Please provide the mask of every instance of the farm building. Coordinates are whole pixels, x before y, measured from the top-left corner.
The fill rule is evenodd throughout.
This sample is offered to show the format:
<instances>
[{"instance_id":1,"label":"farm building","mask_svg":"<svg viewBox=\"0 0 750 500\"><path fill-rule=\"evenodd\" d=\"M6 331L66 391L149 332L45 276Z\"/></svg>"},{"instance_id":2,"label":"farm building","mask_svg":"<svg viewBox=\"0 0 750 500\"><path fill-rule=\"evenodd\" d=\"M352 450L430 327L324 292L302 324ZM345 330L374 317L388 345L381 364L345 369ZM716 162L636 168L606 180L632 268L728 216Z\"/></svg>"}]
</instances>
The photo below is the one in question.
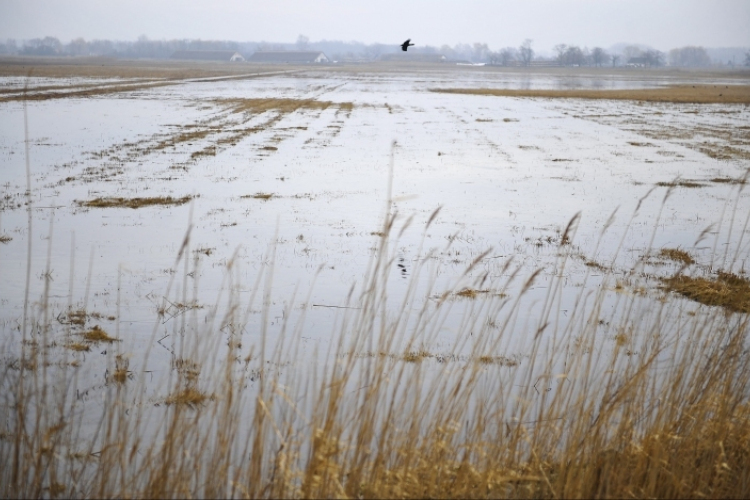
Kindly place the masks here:
<instances>
[{"instance_id":1,"label":"farm building","mask_svg":"<svg viewBox=\"0 0 750 500\"><path fill-rule=\"evenodd\" d=\"M245 61L245 59L239 52L233 51L211 50L185 50L181 51L176 51L171 57L172 59L204 61L221 61L232 62Z\"/></svg>"},{"instance_id":2,"label":"farm building","mask_svg":"<svg viewBox=\"0 0 750 500\"><path fill-rule=\"evenodd\" d=\"M248 62L271 63L296 63L300 64L311 63L322 63L329 62L328 58L323 52L317 51L258 51L248 58Z\"/></svg>"}]
</instances>

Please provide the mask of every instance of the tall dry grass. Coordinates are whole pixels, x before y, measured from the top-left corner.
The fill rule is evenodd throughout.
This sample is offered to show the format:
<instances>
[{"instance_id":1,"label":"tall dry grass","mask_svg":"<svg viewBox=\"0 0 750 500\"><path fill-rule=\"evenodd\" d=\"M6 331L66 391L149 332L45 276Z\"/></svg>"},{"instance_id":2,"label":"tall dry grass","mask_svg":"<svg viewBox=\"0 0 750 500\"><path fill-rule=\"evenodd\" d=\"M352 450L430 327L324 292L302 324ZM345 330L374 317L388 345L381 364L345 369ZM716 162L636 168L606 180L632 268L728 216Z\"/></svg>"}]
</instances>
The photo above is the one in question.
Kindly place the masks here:
<instances>
[{"instance_id":1,"label":"tall dry grass","mask_svg":"<svg viewBox=\"0 0 750 500\"><path fill-rule=\"evenodd\" d=\"M274 266L268 266L259 274L248 305L240 300L231 262L223 295L202 321L194 310L182 315L183 329L164 388L168 396L158 401L145 396L153 382L148 374L131 370L118 342L108 342L111 367L98 401L82 401L80 372L59 354L60 343L73 334L68 330L62 339L53 331L48 288L24 321L20 345L7 345L1 376L3 418L0 442L0 494L5 497L201 497L325 498L442 497L448 498L747 497L750 493L750 354L747 347L748 315L709 307L694 315L685 314L680 301L618 295L610 311L614 272L581 289L573 308L562 314L563 273L574 252L576 217L560 237L557 271L532 323L523 319L523 301L541 270L525 275L509 261L503 268L504 282L493 282L493 292L458 300L455 294L486 255L479 255L453 289L437 295L427 257L414 269L408 290L398 302L388 296L388 281L394 267L397 217L388 206L377 248L360 286L350 292L326 352L311 352L303 342L304 316L271 339L267 330ZM261 341L250 356L239 357L236 347L254 301L262 304ZM438 353L431 351L445 326L460 317L454 343ZM188 275L190 230L176 258ZM506 347L523 345L524 358L507 357ZM479 289L492 279L482 272L470 283ZM182 304L191 304L188 290L183 286ZM163 296L170 296L173 280Z\"/></svg>"}]
</instances>

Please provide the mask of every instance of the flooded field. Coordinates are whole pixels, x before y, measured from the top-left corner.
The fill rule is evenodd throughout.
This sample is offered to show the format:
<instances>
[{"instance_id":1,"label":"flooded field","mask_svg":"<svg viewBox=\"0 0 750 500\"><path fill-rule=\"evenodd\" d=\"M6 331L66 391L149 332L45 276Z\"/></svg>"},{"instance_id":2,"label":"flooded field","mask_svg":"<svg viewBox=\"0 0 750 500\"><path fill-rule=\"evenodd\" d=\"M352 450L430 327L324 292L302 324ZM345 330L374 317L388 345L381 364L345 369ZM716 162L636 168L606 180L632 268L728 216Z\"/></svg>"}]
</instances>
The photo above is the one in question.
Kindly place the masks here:
<instances>
[{"instance_id":1,"label":"flooded field","mask_svg":"<svg viewBox=\"0 0 750 500\"><path fill-rule=\"evenodd\" d=\"M482 387L495 387L494 376L523 382L532 413L546 404L535 382L542 380L548 399L560 393L569 359L538 367L535 360L581 348L581 331L595 331L598 341L585 352L627 351L623 367L652 356L648 370L668 370L682 344L650 353L640 350L639 327L716 320L718 310L726 312L727 328L747 329L750 200L746 187L750 165L750 78L733 75L709 78L692 74L525 73L471 68L385 69L369 68L266 68L228 75L92 77L0 76L0 333L6 370L22 367L29 350L47 343L50 370L77 373L76 397L80 408L106 408L103 397L120 382L139 380L137 400L157 413L179 400L170 400L171 377L221 377L225 359L235 360L244 383L260 391L255 381L274 370L301 382L314 359L312 374L332 369L331 352L425 367L420 378L442 373L447 365L481 365ZM543 92L669 89L668 85L696 86L712 96L705 102L652 102L648 97L592 99ZM373 307L371 338L347 340L346 331ZM383 345L384 326L395 321L404 338ZM80 426L82 435L93 435L99 413L92 410ZM499 89L540 91L538 96L492 95ZM368 285L379 289L377 307L368 302ZM206 389L194 403L209 405ZM723 103L723 90L739 98ZM606 373L603 366L585 373Z\"/></svg>"}]
</instances>

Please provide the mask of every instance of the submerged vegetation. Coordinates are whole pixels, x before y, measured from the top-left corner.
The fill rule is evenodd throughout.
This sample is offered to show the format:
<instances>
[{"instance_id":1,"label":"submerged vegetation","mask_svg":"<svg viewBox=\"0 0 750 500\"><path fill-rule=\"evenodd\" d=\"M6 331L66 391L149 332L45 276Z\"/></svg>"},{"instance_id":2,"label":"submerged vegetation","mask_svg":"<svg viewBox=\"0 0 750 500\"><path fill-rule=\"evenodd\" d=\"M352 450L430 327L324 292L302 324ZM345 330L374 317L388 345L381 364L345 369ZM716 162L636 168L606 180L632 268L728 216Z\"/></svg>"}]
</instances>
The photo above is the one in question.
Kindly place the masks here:
<instances>
[{"instance_id":1,"label":"submerged vegetation","mask_svg":"<svg viewBox=\"0 0 750 500\"><path fill-rule=\"evenodd\" d=\"M178 206L189 202L193 196L186 196L178 198L174 198L170 196L164 197L137 197L133 198L113 197L98 198L86 201L77 201L78 205L83 207L100 208L112 208L114 207L135 209L144 207L160 205L174 205Z\"/></svg>"}]
</instances>

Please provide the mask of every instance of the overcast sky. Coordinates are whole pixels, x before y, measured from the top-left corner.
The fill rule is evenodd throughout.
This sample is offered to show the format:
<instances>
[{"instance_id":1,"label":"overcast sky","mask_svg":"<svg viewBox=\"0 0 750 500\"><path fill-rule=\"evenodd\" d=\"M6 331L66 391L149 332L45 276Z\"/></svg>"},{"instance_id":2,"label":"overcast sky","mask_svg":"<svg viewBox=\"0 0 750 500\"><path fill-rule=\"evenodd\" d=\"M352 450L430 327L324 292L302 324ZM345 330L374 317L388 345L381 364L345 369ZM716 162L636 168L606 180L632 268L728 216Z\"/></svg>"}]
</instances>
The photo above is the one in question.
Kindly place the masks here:
<instances>
[{"instance_id":1,"label":"overcast sky","mask_svg":"<svg viewBox=\"0 0 750 500\"><path fill-rule=\"evenodd\" d=\"M558 43L607 47L620 42L645 44L664 51L684 45L701 45L707 47L750 46L750 0L318 0L0 0L0 38L27 39L52 35L67 43L71 38L133 40L142 34L153 39L210 39L244 41L294 42L301 33L312 41L329 40L399 43L410 36L417 45L434 45L485 42L494 50L507 46L517 46L527 38L533 39L536 51L547 51Z\"/></svg>"}]
</instances>

